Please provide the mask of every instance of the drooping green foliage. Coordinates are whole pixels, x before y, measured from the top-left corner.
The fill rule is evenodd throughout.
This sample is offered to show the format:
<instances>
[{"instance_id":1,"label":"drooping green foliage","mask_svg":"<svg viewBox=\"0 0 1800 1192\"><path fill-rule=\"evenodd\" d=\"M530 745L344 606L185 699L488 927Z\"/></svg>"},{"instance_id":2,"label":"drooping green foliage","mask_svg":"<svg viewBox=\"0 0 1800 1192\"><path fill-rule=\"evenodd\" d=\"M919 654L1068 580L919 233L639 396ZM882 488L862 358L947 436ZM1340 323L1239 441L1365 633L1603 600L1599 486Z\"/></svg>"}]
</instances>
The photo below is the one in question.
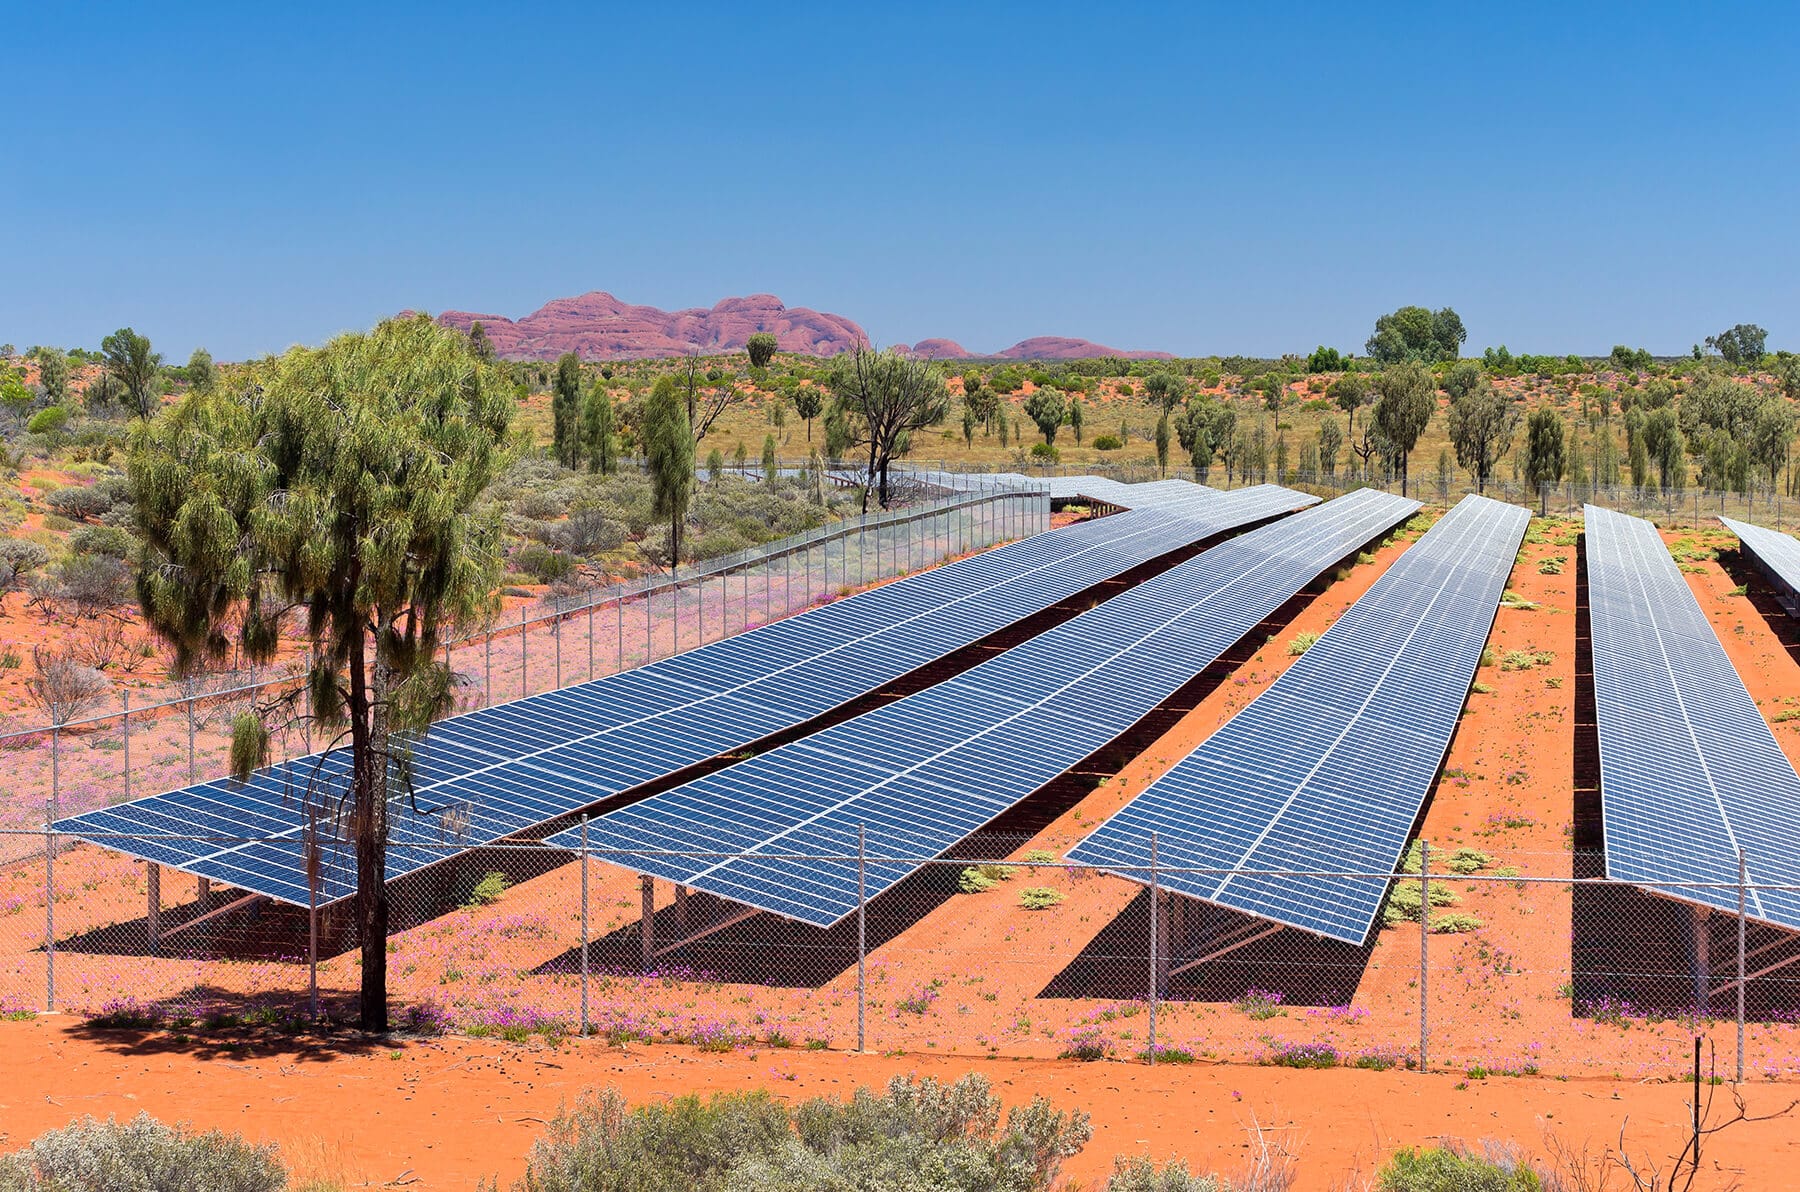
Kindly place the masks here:
<instances>
[{"instance_id":1,"label":"drooping green foliage","mask_svg":"<svg viewBox=\"0 0 1800 1192\"><path fill-rule=\"evenodd\" d=\"M1566 469L1567 449L1565 425L1560 415L1553 409L1546 407L1534 411L1528 419L1525 467L1525 481L1534 488L1544 490L1560 481Z\"/></svg>"},{"instance_id":2,"label":"drooping green foliage","mask_svg":"<svg viewBox=\"0 0 1800 1192\"><path fill-rule=\"evenodd\" d=\"M581 451L586 460L589 471L609 475L618 469L618 448L613 401L604 381L596 381L586 397L582 411L581 434Z\"/></svg>"},{"instance_id":3,"label":"drooping green foliage","mask_svg":"<svg viewBox=\"0 0 1800 1192\"><path fill-rule=\"evenodd\" d=\"M653 508L656 515L666 519L669 526L666 559L671 570L680 564L682 543L682 532L693 490L696 454L687 404L672 377L666 374L657 380L646 402L639 429L653 488Z\"/></svg>"},{"instance_id":4,"label":"drooping green foliage","mask_svg":"<svg viewBox=\"0 0 1800 1192\"><path fill-rule=\"evenodd\" d=\"M157 397L154 387L162 362L161 355L152 351L149 339L127 326L107 336L101 342L106 371L121 391L119 397L138 418L148 419L156 409Z\"/></svg>"},{"instance_id":5,"label":"drooping green foliage","mask_svg":"<svg viewBox=\"0 0 1800 1192\"><path fill-rule=\"evenodd\" d=\"M1402 482L1402 492L1406 491L1409 457L1428 423L1436 404L1436 387L1429 370L1415 361L1410 360L1384 370L1377 380L1378 399L1370 414L1374 428L1395 456Z\"/></svg>"},{"instance_id":6,"label":"drooping green foliage","mask_svg":"<svg viewBox=\"0 0 1800 1192\"><path fill-rule=\"evenodd\" d=\"M1061 391L1047 387L1038 389L1029 396L1024 405L1025 414L1032 419L1043 436L1046 445L1054 445L1058 430L1068 419L1068 406Z\"/></svg>"},{"instance_id":7,"label":"drooping green foliage","mask_svg":"<svg viewBox=\"0 0 1800 1192\"><path fill-rule=\"evenodd\" d=\"M1519 409L1511 399L1478 374L1477 383L1452 400L1448 414L1448 432L1455 450L1457 462L1470 471L1476 481L1478 491L1484 492L1487 481L1491 478L1496 464L1510 445L1520 420Z\"/></svg>"},{"instance_id":8,"label":"drooping green foliage","mask_svg":"<svg viewBox=\"0 0 1800 1192\"><path fill-rule=\"evenodd\" d=\"M134 438L129 475L143 544L137 595L148 622L173 648L181 672L225 658L234 645L254 664L273 660L286 633L298 631L310 641L309 715L347 741L353 762L349 789L305 792L357 845L364 1026L385 1030L386 897L383 888L389 767L405 770L404 734L422 729L447 706L450 678L438 655L446 631L487 614L500 572L497 519L476 514L477 499L491 480L513 403L460 336L421 317L386 321L370 333L344 336L317 350L293 349L244 390L196 389L142 428ZM263 749L244 747L232 751L238 774L262 759Z\"/></svg>"},{"instance_id":9,"label":"drooping green foliage","mask_svg":"<svg viewBox=\"0 0 1800 1192\"><path fill-rule=\"evenodd\" d=\"M554 375L552 405L553 453L558 462L572 468L578 465L581 446L579 432L582 381L580 359L575 353L569 352L559 357Z\"/></svg>"},{"instance_id":10,"label":"drooping green foliage","mask_svg":"<svg viewBox=\"0 0 1800 1192\"><path fill-rule=\"evenodd\" d=\"M746 347L750 365L755 368L766 368L772 360L779 346L777 338L774 334L767 332L756 332L748 337Z\"/></svg>"},{"instance_id":11,"label":"drooping green foliage","mask_svg":"<svg viewBox=\"0 0 1800 1192\"><path fill-rule=\"evenodd\" d=\"M192 352L184 371L189 384L196 388L204 388L213 384L216 379L216 369L212 355L204 347L197 347Z\"/></svg>"}]
</instances>

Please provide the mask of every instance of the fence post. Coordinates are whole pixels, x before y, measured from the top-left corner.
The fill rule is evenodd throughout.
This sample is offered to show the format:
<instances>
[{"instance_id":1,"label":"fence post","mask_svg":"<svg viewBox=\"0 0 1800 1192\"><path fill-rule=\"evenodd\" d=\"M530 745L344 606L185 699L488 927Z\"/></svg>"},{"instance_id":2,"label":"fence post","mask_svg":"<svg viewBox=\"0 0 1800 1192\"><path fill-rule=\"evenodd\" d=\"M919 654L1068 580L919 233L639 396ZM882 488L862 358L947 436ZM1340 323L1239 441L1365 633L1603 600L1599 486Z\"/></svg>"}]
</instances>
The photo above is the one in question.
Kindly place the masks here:
<instances>
[{"instance_id":1,"label":"fence post","mask_svg":"<svg viewBox=\"0 0 1800 1192\"><path fill-rule=\"evenodd\" d=\"M857 883L858 887L857 918L857 1049L859 1053L866 1051L866 826L859 823L858 838Z\"/></svg>"},{"instance_id":2,"label":"fence post","mask_svg":"<svg viewBox=\"0 0 1800 1192\"><path fill-rule=\"evenodd\" d=\"M310 1016L316 1021L319 1015L319 1007L317 969L318 947L317 914L317 876L312 872L308 872L309 914L309 998ZM308 841L308 852L318 849L315 841ZM315 869L317 865L308 865L309 870Z\"/></svg>"},{"instance_id":3,"label":"fence post","mask_svg":"<svg viewBox=\"0 0 1800 1192\"><path fill-rule=\"evenodd\" d=\"M1429 841L1420 839L1420 875L1421 897L1420 967L1419 971L1420 1009L1419 1071L1424 1074L1428 1069L1428 1046L1429 1036L1428 1013L1429 914L1430 904L1429 869Z\"/></svg>"},{"instance_id":4,"label":"fence post","mask_svg":"<svg viewBox=\"0 0 1800 1192\"><path fill-rule=\"evenodd\" d=\"M673 627L671 656L679 653L681 648L680 625L680 598L681 586L679 580L675 579L672 586L673 606L673 616L672 623Z\"/></svg>"},{"instance_id":5,"label":"fence post","mask_svg":"<svg viewBox=\"0 0 1800 1192\"><path fill-rule=\"evenodd\" d=\"M1736 1079L1740 1084L1744 1081L1745 1061L1746 971L1746 934L1747 852L1741 847L1738 853L1738 887L1736 1029L1737 1057L1736 1064Z\"/></svg>"},{"instance_id":6,"label":"fence post","mask_svg":"<svg viewBox=\"0 0 1800 1192\"><path fill-rule=\"evenodd\" d=\"M621 673L625 669L623 665L623 585L615 585L615 605L617 625L617 662L615 673Z\"/></svg>"},{"instance_id":7,"label":"fence post","mask_svg":"<svg viewBox=\"0 0 1800 1192\"><path fill-rule=\"evenodd\" d=\"M580 987L581 1034L585 1038L589 1029L589 935L590 931L588 829L589 818L585 813L580 821L581 938Z\"/></svg>"},{"instance_id":8,"label":"fence post","mask_svg":"<svg viewBox=\"0 0 1800 1192\"><path fill-rule=\"evenodd\" d=\"M53 721L51 728L52 754L52 794L50 804L52 819L58 818L60 808L60 721ZM190 785L192 780L191 744L190 746Z\"/></svg>"},{"instance_id":9,"label":"fence post","mask_svg":"<svg viewBox=\"0 0 1800 1192\"><path fill-rule=\"evenodd\" d=\"M1158 1009L1161 973L1158 943L1160 890L1158 876L1158 849L1157 832L1150 833L1150 894L1149 915L1150 933L1149 937L1150 983L1148 1034L1146 1054L1149 1065L1154 1065L1157 1040Z\"/></svg>"},{"instance_id":10,"label":"fence post","mask_svg":"<svg viewBox=\"0 0 1800 1192\"><path fill-rule=\"evenodd\" d=\"M195 698L189 697L186 708L188 747L188 782L191 786L195 780L196 771L195 756Z\"/></svg>"},{"instance_id":11,"label":"fence post","mask_svg":"<svg viewBox=\"0 0 1800 1192\"><path fill-rule=\"evenodd\" d=\"M562 680L561 633L564 621L560 614L560 605L553 607L551 626L554 643L554 690L561 690L563 684Z\"/></svg>"},{"instance_id":12,"label":"fence post","mask_svg":"<svg viewBox=\"0 0 1800 1192\"><path fill-rule=\"evenodd\" d=\"M521 683L520 694L523 699L528 693L528 683L527 679L528 665L529 639L525 605L521 605L520 609L521 649Z\"/></svg>"},{"instance_id":13,"label":"fence post","mask_svg":"<svg viewBox=\"0 0 1800 1192\"><path fill-rule=\"evenodd\" d=\"M130 721L130 698L128 690L121 690L122 703L123 741L123 795L125 801L129 801L131 797Z\"/></svg>"},{"instance_id":14,"label":"fence post","mask_svg":"<svg viewBox=\"0 0 1800 1192\"><path fill-rule=\"evenodd\" d=\"M492 632L491 628L484 635L484 707L492 705L492 675L491 664Z\"/></svg>"},{"instance_id":15,"label":"fence post","mask_svg":"<svg viewBox=\"0 0 1800 1192\"><path fill-rule=\"evenodd\" d=\"M588 594L587 608L588 654L587 679L591 682L595 677L595 609L596 605L595 592L591 589Z\"/></svg>"},{"instance_id":16,"label":"fence post","mask_svg":"<svg viewBox=\"0 0 1800 1192\"><path fill-rule=\"evenodd\" d=\"M55 839L53 829L53 817L48 806L44 827L45 837L45 882L46 900L45 923L46 985L46 1011L55 1011L55 943L54 904L55 899L54 872Z\"/></svg>"}]
</instances>

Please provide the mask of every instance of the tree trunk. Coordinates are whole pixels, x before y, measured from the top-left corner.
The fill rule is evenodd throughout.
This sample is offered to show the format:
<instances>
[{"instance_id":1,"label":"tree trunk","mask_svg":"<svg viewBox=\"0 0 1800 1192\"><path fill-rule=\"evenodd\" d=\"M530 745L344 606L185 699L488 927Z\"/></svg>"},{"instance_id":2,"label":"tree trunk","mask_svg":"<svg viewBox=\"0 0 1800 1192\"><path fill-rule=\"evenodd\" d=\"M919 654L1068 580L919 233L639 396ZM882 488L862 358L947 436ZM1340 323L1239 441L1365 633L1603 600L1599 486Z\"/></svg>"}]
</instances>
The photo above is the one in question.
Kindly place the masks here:
<instances>
[{"instance_id":1,"label":"tree trunk","mask_svg":"<svg viewBox=\"0 0 1800 1192\"><path fill-rule=\"evenodd\" d=\"M378 657L371 686L366 665L366 639L359 633L351 645L349 663L350 707L353 759L352 819L358 866L356 911L362 955L359 1024L366 1031L387 1032L387 946L389 910L385 882L385 848L387 841L387 675Z\"/></svg>"}]
</instances>

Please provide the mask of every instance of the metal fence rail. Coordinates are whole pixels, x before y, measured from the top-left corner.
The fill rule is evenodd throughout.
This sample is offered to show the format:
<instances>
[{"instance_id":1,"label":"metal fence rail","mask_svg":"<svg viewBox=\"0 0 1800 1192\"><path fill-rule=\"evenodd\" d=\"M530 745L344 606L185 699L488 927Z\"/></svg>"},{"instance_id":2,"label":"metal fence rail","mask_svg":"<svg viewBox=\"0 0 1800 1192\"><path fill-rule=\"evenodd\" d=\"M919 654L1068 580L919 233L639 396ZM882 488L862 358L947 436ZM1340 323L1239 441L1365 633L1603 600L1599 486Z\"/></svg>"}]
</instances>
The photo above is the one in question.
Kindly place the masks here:
<instances>
[{"instance_id":1,"label":"metal fence rail","mask_svg":"<svg viewBox=\"0 0 1800 1192\"><path fill-rule=\"evenodd\" d=\"M466 710L598 678L755 627L861 587L1048 528L1049 508L1044 489L996 478L990 486L924 501L910 507L843 519L811 531L655 577L547 597L509 619L447 644L447 660L459 679L458 709ZM34 827L48 804L56 817L223 776L228 772L231 721L252 704L301 686L298 675L290 671L191 691L182 698L135 704L129 691L120 692L118 710L0 733L10 781L0 795L0 828ZM309 726L305 723L278 730L271 751L282 757L306 754L315 747ZM21 855L19 839L0 836L0 863Z\"/></svg>"},{"instance_id":2,"label":"metal fence rail","mask_svg":"<svg viewBox=\"0 0 1800 1192\"><path fill-rule=\"evenodd\" d=\"M1735 915L1698 913L1676 885L1651 893L1604 879L1600 855L1420 848L1418 872L1313 875L1375 878L1391 884L1383 921L1365 947L1346 946L1166 892L1172 869L1156 864L1134 883L1065 863L1024 836L985 835L966 842L957 858L775 857L802 872L810 863L921 864L919 874L823 931L638 876L632 868L656 854L550 849L529 841L458 852L394 885L389 983L395 1019L404 1027L509 1034L589 1032L612 1038L764 1047L803 1046L1170 1061L1201 1057L1305 1066L1417 1067L1482 1074L1670 1073L1685 1063L1694 1033L1709 1034L1740 1080L1800 1074L1800 937L1746 916L1745 893L1758 890L1753 857L1741 859ZM44 861L0 871L0 1013L49 1009L147 1022L290 1015L354 1016L359 965L349 906L291 907L221 889L84 842L60 848L46 827L33 835ZM1238 871L1190 871L1222 879Z\"/></svg>"}]
</instances>

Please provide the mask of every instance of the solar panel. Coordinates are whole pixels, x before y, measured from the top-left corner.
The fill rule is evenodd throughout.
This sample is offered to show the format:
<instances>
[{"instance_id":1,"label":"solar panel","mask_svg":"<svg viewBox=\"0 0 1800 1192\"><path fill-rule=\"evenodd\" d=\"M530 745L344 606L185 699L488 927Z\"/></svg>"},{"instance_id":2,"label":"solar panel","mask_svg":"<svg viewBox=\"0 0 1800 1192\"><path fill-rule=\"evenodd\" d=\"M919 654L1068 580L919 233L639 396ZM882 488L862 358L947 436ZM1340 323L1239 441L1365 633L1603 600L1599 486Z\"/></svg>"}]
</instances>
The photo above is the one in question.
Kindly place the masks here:
<instances>
[{"instance_id":1,"label":"solar panel","mask_svg":"<svg viewBox=\"0 0 1800 1192\"><path fill-rule=\"evenodd\" d=\"M1325 875L1392 873L1448 747L1530 515L1523 509L1471 494L1438 522L1266 691L1068 854L1072 860L1146 883L1153 832L1163 888L1355 945L1368 938L1388 880Z\"/></svg>"},{"instance_id":2,"label":"solar panel","mask_svg":"<svg viewBox=\"0 0 1800 1192\"><path fill-rule=\"evenodd\" d=\"M413 750L413 789L391 797L387 874L394 879L466 849L503 838L797 725L1103 581L1215 533L1274 517L1317 500L1274 485L1218 497L1208 511L1179 514L1141 511L1045 532L621 674L447 719L432 726ZM297 906L309 902L303 863L303 792L311 781L335 800L348 781L348 752L302 758L256 773L242 785L222 779L63 819L56 830ZM354 852L328 829L330 840L321 904L355 892Z\"/></svg>"},{"instance_id":3,"label":"solar panel","mask_svg":"<svg viewBox=\"0 0 1800 1192\"><path fill-rule=\"evenodd\" d=\"M1721 517L1720 521L1739 538L1744 548L1776 586L1782 603L1791 616L1800 616L1800 541L1787 534L1749 523Z\"/></svg>"},{"instance_id":4,"label":"solar panel","mask_svg":"<svg viewBox=\"0 0 1800 1192\"><path fill-rule=\"evenodd\" d=\"M1753 886L1747 893L1747 915L1792 930L1800 930L1800 848L1796 848L1795 825L1800 822L1800 781L1651 523L1594 506L1586 507L1585 546L1607 876L1690 902L1737 914L1738 849L1744 849Z\"/></svg>"},{"instance_id":5,"label":"solar panel","mask_svg":"<svg viewBox=\"0 0 1800 1192\"><path fill-rule=\"evenodd\" d=\"M812 925L828 927L857 907L856 851L859 825L866 829L868 895L876 896L1123 732L1196 676L1327 567L1418 510L1419 503L1364 489L1226 542L957 677L796 742L602 816L587 825L588 844L601 859ZM582 838L578 829L550 837L550 843L574 848Z\"/></svg>"}]
</instances>

